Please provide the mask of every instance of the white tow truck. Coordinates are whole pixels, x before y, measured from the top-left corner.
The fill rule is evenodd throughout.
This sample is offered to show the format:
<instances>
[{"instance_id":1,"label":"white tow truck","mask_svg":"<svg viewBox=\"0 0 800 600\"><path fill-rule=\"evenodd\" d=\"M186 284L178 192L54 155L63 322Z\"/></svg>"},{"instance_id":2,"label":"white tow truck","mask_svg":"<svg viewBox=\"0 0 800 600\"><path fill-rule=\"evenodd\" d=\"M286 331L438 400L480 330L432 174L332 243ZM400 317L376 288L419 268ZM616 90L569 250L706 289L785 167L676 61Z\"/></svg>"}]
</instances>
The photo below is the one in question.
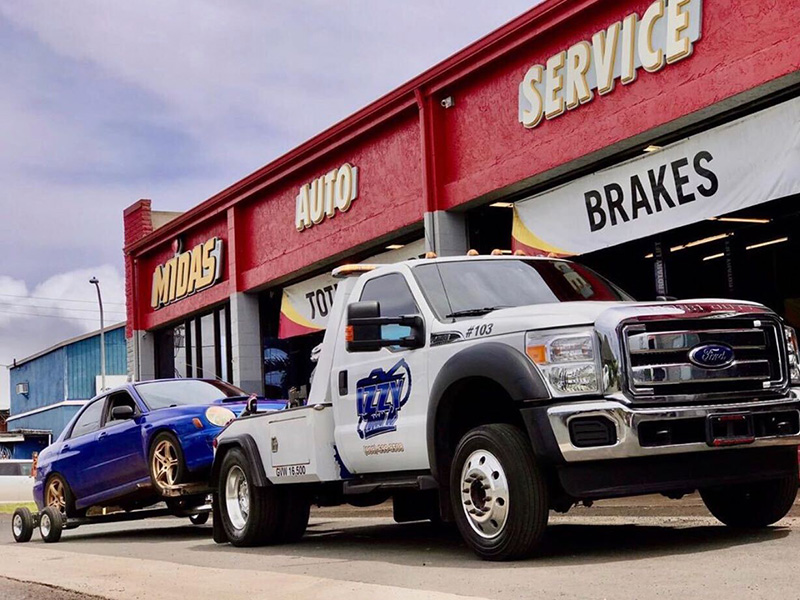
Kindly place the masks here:
<instances>
[{"instance_id":1,"label":"white tow truck","mask_svg":"<svg viewBox=\"0 0 800 600\"><path fill-rule=\"evenodd\" d=\"M215 541L244 546L290 542L304 535L311 504L367 506L393 499L395 520L454 521L467 544L484 560L523 558L537 546L547 525L550 510L565 512L578 502L659 492L675 499L699 489L706 506L722 522L735 527L765 527L784 517L792 505L798 489L797 446L800 442L800 377L796 334L772 310L755 303L722 299L639 303L588 268L562 259L476 256L422 259L381 266L349 265L333 271L341 279L306 405L274 413L245 412L218 435L213 469Z\"/></svg>"}]
</instances>

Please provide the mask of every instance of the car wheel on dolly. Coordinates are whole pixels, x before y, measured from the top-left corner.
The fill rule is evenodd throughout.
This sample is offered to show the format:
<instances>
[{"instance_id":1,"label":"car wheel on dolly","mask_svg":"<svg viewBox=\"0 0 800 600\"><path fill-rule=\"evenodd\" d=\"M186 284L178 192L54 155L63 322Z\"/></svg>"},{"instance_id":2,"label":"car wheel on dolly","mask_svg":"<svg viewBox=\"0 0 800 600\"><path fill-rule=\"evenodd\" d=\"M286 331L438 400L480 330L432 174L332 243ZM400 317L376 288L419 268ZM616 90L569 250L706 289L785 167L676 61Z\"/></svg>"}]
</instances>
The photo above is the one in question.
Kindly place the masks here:
<instances>
[{"instance_id":1,"label":"car wheel on dolly","mask_svg":"<svg viewBox=\"0 0 800 600\"><path fill-rule=\"evenodd\" d=\"M15 510L12 517L12 533L16 542L21 543L28 542L32 536L34 528L34 520L31 511L25 507L20 507Z\"/></svg>"},{"instance_id":2,"label":"car wheel on dolly","mask_svg":"<svg viewBox=\"0 0 800 600\"><path fill-rule=\"evenodd\" d=\"M221 466L218 493L221 520L225 535L232 545L241 547L265 545L279 542L282 533L281 518L284 514L282 498L274 486L258 487L254 486L251 464L239 448L233 448L225 454Z\"/></svg>"},{"instance_id":3,"label":"car wheel on dolly","mask_svg":"<svg viewBox=\"0 0 800 600\"><path fill-rule=\"evenodd\" d=\"M48 506L41 512L39 520L39 526L41 537L45 543L53 543L59 541L63 530L64 520L61 512L52 506Z\"/></svg>"},{"instance_id":4,"label":"car wheel on dolly","mask_svg":"<svg viewBox=\"0 0 800 600\"><path fill-rule=\"evenodd\" d=\"M209 521L209 515L208 511L203 513L196 514L189 517L192 524L197 525L203 525Z\"/></svg>"},{"instance_id":5,"label":"car wheel on dolly","mask_svg":"<svg viewBox=\"0 0 800 600\"><path fill-rule=\"evenodd\" d=\"M182 482L184 478L185 466L183 452L177 439L172 433L162 432L155 436L151 444L148 463L151 480L157 492L163 495L173 486Z\"/></svg>"},{"instance_id":6,"label":"car wheel on dolly","mask_svg":"<svg viewBox=\"0 0 800 600\"><path fill-rule=\"evenodd\" d=\"M44 505L57 509L65 519L68 517L76 516L75 500L70 488L65 479L60 474L54 474L49 477L45 486L44 497Z\"/></svg>"}]
</instances>

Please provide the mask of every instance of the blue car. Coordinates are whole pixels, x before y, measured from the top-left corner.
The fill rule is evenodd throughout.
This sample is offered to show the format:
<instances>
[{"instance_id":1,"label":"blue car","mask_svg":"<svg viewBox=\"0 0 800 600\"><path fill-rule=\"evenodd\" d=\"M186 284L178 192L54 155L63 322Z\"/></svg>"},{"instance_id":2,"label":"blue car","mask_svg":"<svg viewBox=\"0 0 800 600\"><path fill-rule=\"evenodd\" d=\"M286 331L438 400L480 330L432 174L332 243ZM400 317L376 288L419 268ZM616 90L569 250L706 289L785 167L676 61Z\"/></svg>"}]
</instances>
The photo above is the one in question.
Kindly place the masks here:
<instances>
[{"instance_id":1,"label":"blue car","mask_svg":"<svg viewBox=\"0 0 800 600\"><path fill-rule=\"evenodd\" d=\"M33 491L35 501L40 510L47 506L55 506L68 517L84 516L88 508L94 506L119 506L127 511L161 501L166 490L177 484L206 480L213 458L213 440L226 424L240 414L245 408L249 395L234 386L214 380L194 379L174 379L127 384L93 398L75 416L56 441L40 453ZM278 410L286 408L287 402L258 399L259 410ZM202 503L204 495L188 500ZM185 499L177 506L186 507Z\"/></svg>"}]
</instances>

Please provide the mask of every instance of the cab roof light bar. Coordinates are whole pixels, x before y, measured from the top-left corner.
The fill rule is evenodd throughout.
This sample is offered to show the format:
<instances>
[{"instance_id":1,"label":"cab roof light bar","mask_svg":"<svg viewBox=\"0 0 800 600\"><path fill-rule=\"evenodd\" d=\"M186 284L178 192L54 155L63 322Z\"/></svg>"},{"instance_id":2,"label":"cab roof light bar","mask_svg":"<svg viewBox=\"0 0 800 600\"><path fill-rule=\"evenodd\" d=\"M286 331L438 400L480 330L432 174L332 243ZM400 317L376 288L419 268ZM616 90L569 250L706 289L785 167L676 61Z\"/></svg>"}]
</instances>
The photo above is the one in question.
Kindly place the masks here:
<instances>
[{"instance_id":1,"label":"cab roof light bar","mask_svg":"<svg viewBox=\"0 0 800 600\"><path fill-rule=\"evenodd\" d=\"M364 273L374 270L380 266L376 264L348 264L336 268L332 271L332 275L334 278L341 279L354 276L358 276Z\"/></svg>"}]
</instances>

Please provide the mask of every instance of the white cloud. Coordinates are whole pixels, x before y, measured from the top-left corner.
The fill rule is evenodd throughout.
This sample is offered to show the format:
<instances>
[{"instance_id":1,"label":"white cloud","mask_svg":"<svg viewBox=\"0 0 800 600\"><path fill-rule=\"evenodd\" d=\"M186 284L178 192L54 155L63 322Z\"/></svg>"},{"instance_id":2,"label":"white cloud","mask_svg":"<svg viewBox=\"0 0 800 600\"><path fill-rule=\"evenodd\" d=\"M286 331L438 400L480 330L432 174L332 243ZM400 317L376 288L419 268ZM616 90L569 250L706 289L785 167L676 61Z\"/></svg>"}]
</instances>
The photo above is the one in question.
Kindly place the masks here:
<instances>
[{"instance_id":1,"label":"white cloud","mask_svg":"<svg viewBox=\"0 0 800 600\"><path fill-rule=\"evenodd\" d=\"M103 265L98 267L62 273L49 278L29 290L25 282L0 275L0 364L11 364L14 359L21 359L71 337L99 329L99 314L95 287L88 282L93 275L99 279L103 297L106 326L125 320L124 278L116 268L110 265ZM0 407L7 406L10 392L7 369L0 369Z\"/></svg>"}]
</instances>

